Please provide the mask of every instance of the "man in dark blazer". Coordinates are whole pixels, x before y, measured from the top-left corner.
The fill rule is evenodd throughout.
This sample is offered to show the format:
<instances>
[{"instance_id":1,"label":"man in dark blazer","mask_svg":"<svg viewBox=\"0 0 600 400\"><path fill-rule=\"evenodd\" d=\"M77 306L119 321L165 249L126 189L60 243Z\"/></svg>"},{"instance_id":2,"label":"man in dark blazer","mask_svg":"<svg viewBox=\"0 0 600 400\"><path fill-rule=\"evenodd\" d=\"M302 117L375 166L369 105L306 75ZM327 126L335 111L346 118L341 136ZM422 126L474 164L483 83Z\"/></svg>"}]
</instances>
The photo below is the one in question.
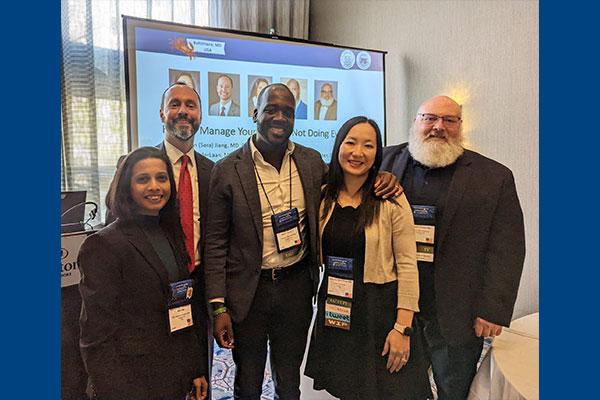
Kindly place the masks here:
<instances>
[{"instance_id":1,"label":"man in dark blazer","mask_svg":"<svg viewBox=\"0 0 600 400\"><path fill-rule=\"evenodd\" d=\"M183 155L187 155L189 160L187 167L192 184L193 224L193 234L187 235L193 238L193 252L188 249L190 257L193 261L190 274L195 283L194 287L196 302L193 310L198 326L198 332L206 332L210 339L211 335L210 322L206 302L201 255L205 242L206 223L208 192L210 176L214 163L206 157L194 150L194 138L202 120L201 101L199 95L193 88L181 83L175 83L165 90L162 97L160 112L160 117L164 127L165 141L157 146L166 153L172 165L179 195L181 196L181 184ZM207 365L209 389L211 372L213 341L209 339L207 343ZM180 212L183 212L183 206L180 200Z\"/></svg>"},{"instance_id":2,"label":"man in dark blazer","mask_svg":"<svg viewBox=\"0 0 600 400\"><path fill-rule=\"evenodd\" d=\"M482 349L483 337L493 337L501 333L502 327L510 324L525 256L524 223L512 173L508 168L475 152L463 149L461 106L448 97L438 96L424 102L419 109L410 133L409 143L385 148L381 169L393 172L401 182L414 212L417 236L417 242L420 285L420 312L415 319L416 334L424 336L440 400L455 399L466 399Z\"/></svg>"},{"instance_id":3,"label":"man in dark blazer","mask_svg":"<svg viewBox=\"0 0 600 400\"><path fill-rule=\"evenodd\" d=\"M221 347L232 348L236 369L234 396L241 399L259 399L261 395L268 341L270 342L271 364L276 392L280 399L299 399L300 369L312 314L311 298L316 292L319 277L317 239L320 188L327 168L318 152L288 141L293 129L295 101L289 89L284 84L273 84L262 90L253 118L257 125L257 133L239 149L215 164L211 179L204 261L207 296L213 308L215 337ZM271 222L271 215L288 211L296 208L299 217L293 226L302 243L292 247L279 243L284 249L280 253ZM272 180L275 175L281 175L281 184Z\"/></svg>"}]
</instances>

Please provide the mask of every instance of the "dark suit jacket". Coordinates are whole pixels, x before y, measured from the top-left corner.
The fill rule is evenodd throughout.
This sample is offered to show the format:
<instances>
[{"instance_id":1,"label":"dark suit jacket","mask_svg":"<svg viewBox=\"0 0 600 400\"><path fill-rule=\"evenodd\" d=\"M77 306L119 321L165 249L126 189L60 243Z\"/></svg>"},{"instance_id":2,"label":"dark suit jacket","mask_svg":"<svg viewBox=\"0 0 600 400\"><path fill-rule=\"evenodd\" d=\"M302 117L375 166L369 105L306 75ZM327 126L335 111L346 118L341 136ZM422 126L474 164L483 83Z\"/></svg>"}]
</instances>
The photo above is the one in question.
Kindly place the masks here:
<instances>
[{"instance_id":1,"label":"dark suit jacket","mask_svg":"<svg viewBox=\"0 0 600 400\"><path fill-rule=\"evenodd\" d=\"M224 297L232 318L236 324L244 320L252 303L259 279L262 261L263 231L261 206L249 142L218 162L214 167L211 179L208 209L207 233L204 257L206 291L208 299ZM308 251L310 273L314 283L314 293L316 293L319 275L318 270L318 209L320 198L320 188L327 168L319 153L296 143L292 157L297 166L304 191L308 234Z\"/></svg>"},{"instance_id":2,"label":"dark suit jacket","mask_svg":"<svg viewBox=\"0 0 600 400\"><path fill-rule=\"evenodd\" d=\"M508 168L473 151L466 150L456 162L456 169L448 191L442 219L436 224L435 275L435 290L438 321L443 335L450 344L457 344L473 336L473 322L477 316L494 323L506 326L510 323L519 285L525 254L524 223L512 173ZM381 170L390 171L401 181L409 158L407 143L385 148Z\"/></svg>"},{"instance_id":3,"label":"dark suit jacket","mask_svg":"<svg viewBox=\"0 0 600 400\"><path fill-rule=\"evenodd\" d=\"M161 395L185 394L191 387L192 379L206 374L206 330L192 329L168 335L167 303L169 294L169 281L167 271L140 227L133 221L118 220L86 239L79 252L78 263L81 273L80 291L82 299L80 322L81 331L80 348L86 369L97 394L104 399L128 399L155 398ZM179 260L183 277L186 273L183 261Z\"/></svg>"},{"instance_id":4,"label":"dark suit jacket","mask_svg":"<svg viewBox=\"0 0 600 400\"><path fill-rule=\"evenodd\" d=\"M331 106L329 106L327 111L324 117L324 120L336 120L337 118L337 102L338 101L334 100ZM320 100L315 101L314 110L314 119L317 120L319 119L319 115L321 107L322 106Z\"/></svg>"}]
</instances>

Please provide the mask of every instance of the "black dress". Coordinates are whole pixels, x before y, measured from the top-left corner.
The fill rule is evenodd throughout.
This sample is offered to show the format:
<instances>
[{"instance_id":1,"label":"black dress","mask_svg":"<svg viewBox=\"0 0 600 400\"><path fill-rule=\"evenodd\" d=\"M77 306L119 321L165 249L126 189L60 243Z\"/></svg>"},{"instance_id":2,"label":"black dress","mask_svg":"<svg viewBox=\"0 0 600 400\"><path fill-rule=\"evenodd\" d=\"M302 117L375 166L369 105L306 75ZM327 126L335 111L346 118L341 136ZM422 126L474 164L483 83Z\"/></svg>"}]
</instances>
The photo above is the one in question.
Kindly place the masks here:
<instances>
[{"instance_id":1,"label":"black dress","mask_svg":"<svg viewBox=\"0 0 600 400\"><path fill-rule=\"evenodd\" d=\"M305 374L314 379L314 389L319 390L325 389L334 396L344 399L425 399L432 394L427 377L427 368L423 366L421 356L422 352L417 338L411 338L411 355L408 363L397 373L388 373L386 366L388 355L381 356L386 338L395 323L397 310L397 280L385 284L363 283L365 244L364 229L359 232L354 231L360 208L342 207L336 204L332 215L324 229L322 243L324 262L331 256L353 258L353 290L350 326L350 330L346 330L325 326L325 314L324 310L330 272L326 267L319 295L318 309L311 339Z\"/></svg>"}]
</instances>

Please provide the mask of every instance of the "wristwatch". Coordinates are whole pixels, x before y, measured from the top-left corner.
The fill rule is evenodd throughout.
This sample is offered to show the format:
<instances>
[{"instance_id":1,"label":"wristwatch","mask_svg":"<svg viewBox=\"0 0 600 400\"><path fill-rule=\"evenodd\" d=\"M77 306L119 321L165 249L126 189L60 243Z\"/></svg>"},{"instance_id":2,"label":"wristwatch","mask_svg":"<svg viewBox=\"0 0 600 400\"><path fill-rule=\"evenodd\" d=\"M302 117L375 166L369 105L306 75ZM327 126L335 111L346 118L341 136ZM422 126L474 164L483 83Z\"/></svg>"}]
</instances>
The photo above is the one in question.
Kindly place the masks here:
<instances>
[{"instance_id":1,"label":"wristwatch","mask_svg":"<svg viewBox=\"0 0 600 400\"><path fill-rule=\"evenodd\" d=\"M410 337L413 333L413 331L412 327L406 326L401 325L397 323L394 324L394 329L403 335L408 336Z\"/></svg>"},{"instance_id":2,"label":"wristwatch","mask_svg":"<svg viewBox=\"0 0 600 400\"><path fill-rule=\"evenodd\" d=\"M222 302L220 302L216 301L218 302L213 302L209 303L211 307L211 311L213 312L218 309L226 305Z\"/></svg>"}]
</instances>

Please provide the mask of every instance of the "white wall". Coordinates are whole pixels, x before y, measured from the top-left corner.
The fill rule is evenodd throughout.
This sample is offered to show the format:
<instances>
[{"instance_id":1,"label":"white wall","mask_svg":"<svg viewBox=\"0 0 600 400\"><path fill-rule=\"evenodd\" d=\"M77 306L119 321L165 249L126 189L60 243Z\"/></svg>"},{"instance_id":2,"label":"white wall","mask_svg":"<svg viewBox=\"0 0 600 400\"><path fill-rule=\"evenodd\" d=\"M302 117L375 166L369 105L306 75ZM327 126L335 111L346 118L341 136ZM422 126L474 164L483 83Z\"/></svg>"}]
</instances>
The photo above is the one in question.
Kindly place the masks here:
<instances>
[{"instance_id":1,"label":"white wall","mask_svg":"<svg viewBox=\"0 0 600 400\"><path fill-rule=\"evenodd\" d=\"M463 104L464 130L468 140L468 147L503 163L513 171L525 217L527 252L524 270L514 315L515 318L538 310L539 288L538 225L538 136L538 1L454 1L312 0L310 14L310 39L334 44L383 50L387 51L386 62L387 144L406 142L411 119L421 101L438 94L447 94Z\"/></svg>"}]
</instances>

